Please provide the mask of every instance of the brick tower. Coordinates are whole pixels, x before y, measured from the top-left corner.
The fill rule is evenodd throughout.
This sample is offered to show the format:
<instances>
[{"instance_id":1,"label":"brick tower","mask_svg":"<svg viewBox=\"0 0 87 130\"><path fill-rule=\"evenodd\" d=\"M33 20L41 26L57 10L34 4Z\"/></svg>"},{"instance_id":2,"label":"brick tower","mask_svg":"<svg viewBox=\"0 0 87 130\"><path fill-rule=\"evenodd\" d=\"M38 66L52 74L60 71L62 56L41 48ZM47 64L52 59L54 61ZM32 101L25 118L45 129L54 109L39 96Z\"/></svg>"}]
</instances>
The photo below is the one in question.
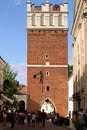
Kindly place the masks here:
<instances>
[{"instance_id":1,"label":"brick tower","mask_svg":"<svg viewBox=\"0 0 87 130\"><path fill-rule=\"evenodd\" d=\"M28 93L30 97L28 101L28 111L33 111L37 112L38 110L42 111L43 108L47 113L54 112L54 111L59 113L60 115L65 116L67 115L68 111L68 28L67 24L68 18L68 12L67 8L68 4L66 3L61 4L63 5L55 5L49 4L48 0L43 4L41 6L37 6L28 1L27 4L27 79Z\"/></svg>"}]
</instances>

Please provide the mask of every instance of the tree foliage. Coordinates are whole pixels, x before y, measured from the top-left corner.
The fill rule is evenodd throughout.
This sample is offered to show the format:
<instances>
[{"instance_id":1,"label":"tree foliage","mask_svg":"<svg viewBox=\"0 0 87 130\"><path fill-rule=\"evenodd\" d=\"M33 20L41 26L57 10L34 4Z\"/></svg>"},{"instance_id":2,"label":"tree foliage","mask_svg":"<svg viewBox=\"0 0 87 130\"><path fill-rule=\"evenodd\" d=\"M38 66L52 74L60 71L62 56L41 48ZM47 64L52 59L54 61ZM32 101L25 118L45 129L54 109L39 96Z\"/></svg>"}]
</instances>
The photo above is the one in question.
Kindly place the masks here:
<instances>
[{"instance_id":1,"label":"tree foliage","mask_svg":"<svg viewBox=\"0 0 87 130\"><path fill-rule=\"evenodd\" d=\"M68 77L70 77L70 76L73 72L73 65L68 65Z\"/></svg>"},{"instance_id":2,"label":"tree foliage","mask_svg":"<svg viewBox=\"0 0 87 130\"><path fill-rule=\"evenodd\" d=\"M7 63L3 71L4 71L3 82L4 80L3 86L4 94L9 98L13 100L14 100L14 104L10 105L12 104L8 105L10 104L7 102L4 103L5 107L7 106L8 107L13 106L11 107L15 106L16 108L15 104L17 104L18 106L17 100L14 95L15 94L17 93L17 87L19 86L19 82L16 80L17 72L15 72L11 69L9 64Z\"/></svg>"}]
</instances>

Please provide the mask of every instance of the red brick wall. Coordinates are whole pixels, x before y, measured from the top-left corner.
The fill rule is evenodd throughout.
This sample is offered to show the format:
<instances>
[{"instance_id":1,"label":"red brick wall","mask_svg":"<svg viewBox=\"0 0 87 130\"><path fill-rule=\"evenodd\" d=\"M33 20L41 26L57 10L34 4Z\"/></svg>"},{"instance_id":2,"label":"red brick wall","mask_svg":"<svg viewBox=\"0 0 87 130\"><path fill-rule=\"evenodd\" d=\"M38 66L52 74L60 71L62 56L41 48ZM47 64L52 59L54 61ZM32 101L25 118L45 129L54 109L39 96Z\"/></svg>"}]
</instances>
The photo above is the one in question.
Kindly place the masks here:
<instances>
[{"instance_id":1,"label":"red brick wall","mask_svg":"<svg viewBox=\"0 0 87 130\"><path fill-rule=\"evenodd\" d=\"M49 61L51 65L52 64L67 64L68 60L67 62L67 46L68 48L67 43L67 31L39 31L41 32L37 31L28 31L28 64L45 64L46 61ZM47 59L45 59L46 52L49 56L49 58Z\"/></svg>"},{"instance_id":2,"label":"red brick wall","mask_svg":"<svg viewBox=\"0 0 87 130\"><path fill-rule=\"evenodd\" d=\"M60 114L64 116L66 116L68 111L68 76L68 68L64 67L28 67L27 70L27 80L28 92L30 96L30 100L28 102L28 107L29 111L37 111L40 107L44 99L49 98L53 101L56 107L57 111ZM49 62L51 66L52 65L68 65L68 50L67 31L27 31L28 44L27 47L27 64L30 65L45 65L46 62ZM44 78L43 83L43 93L42 90L42 85L39 81L40 77L39 75L35 78L33 78L33 75L39 73L37 72L43 71ZM50 90L48 92L46 88L48 85L50 88ZM49 72L49 76L46 76L46 72L48 71ZM48 54L48 58L45 57L46 54Z\"/></svg>"}]
</instances>

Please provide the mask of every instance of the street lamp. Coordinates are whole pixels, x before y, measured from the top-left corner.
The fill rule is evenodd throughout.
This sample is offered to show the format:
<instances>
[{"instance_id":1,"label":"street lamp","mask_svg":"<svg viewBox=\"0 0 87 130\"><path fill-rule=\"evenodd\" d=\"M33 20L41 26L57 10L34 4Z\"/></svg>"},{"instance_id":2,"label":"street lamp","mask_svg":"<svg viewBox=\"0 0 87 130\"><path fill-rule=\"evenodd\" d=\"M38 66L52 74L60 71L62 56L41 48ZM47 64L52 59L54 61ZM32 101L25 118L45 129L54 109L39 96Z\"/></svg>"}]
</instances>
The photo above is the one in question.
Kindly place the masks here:
<instances>
[{"instance_id":1,"label":"street lamp","mask_svg":"<svg viewBox=\"0 0 87 130\"><path fill-rule=\"evenodd\" d=\"M42 93L43 91L43 72L41 71L38 73L33 75L33 78L36 78L38 74L39 76L40 74L40 81L42 84Z\"/></svg>"}]
</instances>

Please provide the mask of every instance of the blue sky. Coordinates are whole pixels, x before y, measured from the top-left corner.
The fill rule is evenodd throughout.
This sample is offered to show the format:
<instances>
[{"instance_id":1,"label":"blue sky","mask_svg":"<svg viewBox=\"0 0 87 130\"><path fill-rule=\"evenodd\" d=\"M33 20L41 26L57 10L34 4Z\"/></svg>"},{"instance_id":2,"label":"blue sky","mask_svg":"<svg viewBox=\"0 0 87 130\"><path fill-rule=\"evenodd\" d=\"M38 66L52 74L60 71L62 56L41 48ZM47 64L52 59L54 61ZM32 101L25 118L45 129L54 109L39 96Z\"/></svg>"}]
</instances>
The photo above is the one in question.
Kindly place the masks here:
<instances>
[{"instance_id":1,"label":"blue sky","mask_svg":"<svg viewBox=\"0 0 87 130\"><path fill-rule=\"evenodd\" d=\"M26 85L27 80L26 77L27 77L26 73L27 55L27 41L26 24L26 4L27 0L0 0L0 56L10 65L13 70L18 72L17 80L21 83ZM72 61L72 43L73 41L71 35L70 36L73 20L73 1L75 0L50 0L48 1L52 4L60 4L66 1L69 3L68 9L69 13L69 20L68 25L69 29L68 36L68 60L70 64ZM46 1L47 0L31 0L31 2L35 4L40 5Z\"/></svg>"}]
</instances>

